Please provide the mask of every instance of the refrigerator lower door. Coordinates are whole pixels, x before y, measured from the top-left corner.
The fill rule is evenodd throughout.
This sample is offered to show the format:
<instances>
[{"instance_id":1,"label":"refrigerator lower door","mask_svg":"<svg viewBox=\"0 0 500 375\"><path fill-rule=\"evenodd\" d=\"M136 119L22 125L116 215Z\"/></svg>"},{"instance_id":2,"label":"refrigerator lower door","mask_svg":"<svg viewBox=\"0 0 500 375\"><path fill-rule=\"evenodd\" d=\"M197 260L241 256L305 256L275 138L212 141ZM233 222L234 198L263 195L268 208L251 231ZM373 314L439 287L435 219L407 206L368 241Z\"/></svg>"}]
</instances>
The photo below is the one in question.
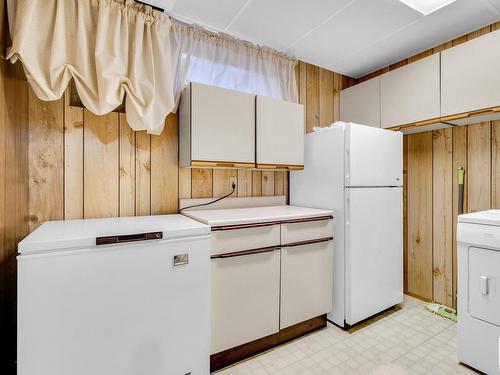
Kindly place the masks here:
<instances>
[{"instance_id":1,"label":"refrigerator lower door","mask_svg":"<svg viewBox=\"0 0 500 375\"><path fill-rule=\"evenodd\" d=\"M380 187L382 188L347 188L345 194L345 251L346 263L345 270L346 292L345 296L346 304L346 321L350 326L403 301L403 253L402 230L402 188Z\"/></svg>"}]
</instances>

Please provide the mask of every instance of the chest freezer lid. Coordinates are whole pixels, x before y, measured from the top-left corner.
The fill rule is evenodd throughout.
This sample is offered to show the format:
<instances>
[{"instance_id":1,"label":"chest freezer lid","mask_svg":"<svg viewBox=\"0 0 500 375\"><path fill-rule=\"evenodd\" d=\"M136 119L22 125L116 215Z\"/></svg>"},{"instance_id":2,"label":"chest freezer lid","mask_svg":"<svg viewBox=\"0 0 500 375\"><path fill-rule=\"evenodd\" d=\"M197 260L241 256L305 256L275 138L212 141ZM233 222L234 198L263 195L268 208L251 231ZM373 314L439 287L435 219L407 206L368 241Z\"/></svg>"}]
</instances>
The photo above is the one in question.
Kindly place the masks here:
<instances>
[{"instance_id":1,"label":"chest freezer lid","mask_svg":"<svg viewBox=\"0 0 500 375\"><path fill-rule=\"evenodd\" d=\"M120 236L156 232L162 232L162 239L169 239L208 235L211 227L181 215L159 215L157 216L146 216L77 220L53 221L44 223L19 243L18 248L19 253L23 254L47 251L76 249L96 247L96 237Z\"/></svg>"},{"instance_id":2,"label":"chest freezer lid","mask_svg":"<svg viewBox=\"0 0 500 375\"><path fill-rule=\"evenodd\" d=\"M489 210L465 214L458 216L458 222L464 223L479 224L485 225L500 226L500 210L495 209Z\"/></svg>"}]
</instances>

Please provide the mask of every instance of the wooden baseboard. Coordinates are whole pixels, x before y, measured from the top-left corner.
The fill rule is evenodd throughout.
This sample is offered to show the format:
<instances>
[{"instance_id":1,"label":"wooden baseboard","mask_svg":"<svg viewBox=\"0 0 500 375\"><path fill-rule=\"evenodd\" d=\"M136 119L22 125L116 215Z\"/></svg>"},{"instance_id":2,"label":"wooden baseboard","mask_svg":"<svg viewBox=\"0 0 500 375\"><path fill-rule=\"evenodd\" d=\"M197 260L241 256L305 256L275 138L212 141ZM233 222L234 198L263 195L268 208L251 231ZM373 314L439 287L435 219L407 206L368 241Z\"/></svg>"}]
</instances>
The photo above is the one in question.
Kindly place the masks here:
<instances>
[{"instance_id":1,"label":"wooden baseboard","mask_svg":"<svg viewBox=\"0 0 500 375\"><path fill-rule=\"evenodd\" d=\"M302 336L320 329L326 327L327 323L326 314L286 328L276 333L230 349L214 354L210 356L210 370L215 371L238 362L245 359Z\"/></svg>"}]
</instances>

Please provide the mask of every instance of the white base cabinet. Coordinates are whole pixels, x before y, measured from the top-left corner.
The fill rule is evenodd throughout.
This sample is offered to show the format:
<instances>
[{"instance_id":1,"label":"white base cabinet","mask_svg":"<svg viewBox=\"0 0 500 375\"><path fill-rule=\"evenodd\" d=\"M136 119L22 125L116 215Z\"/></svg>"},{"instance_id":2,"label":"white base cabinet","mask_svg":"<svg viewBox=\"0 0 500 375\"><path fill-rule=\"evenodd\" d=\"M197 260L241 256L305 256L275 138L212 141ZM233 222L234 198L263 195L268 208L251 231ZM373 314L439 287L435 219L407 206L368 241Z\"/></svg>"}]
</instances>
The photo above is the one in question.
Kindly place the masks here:
<instances>
[{"instance_id":1,"label":"white base cabinet","mask_svg":"<svg viewBox=\"0 0 500 375\"><path fill-rule=\"evenodd\" d=\"M280 247L266 252L234 256L211 258L212 283L211 316L211 355L274 333L279 332L280 259Z\"/></svg>"},{"instance_id":2,"label":"white base cabinet","mask_svg":"<svg viewBox=\"0 0 500 375\"><path fill-rule=\"evenodd\" d=\"M330 215L312 218L218 227L212 227L211 264L212 278L211 319L211 354L215 354L272 334L280 330L330 312L332 308L333 278L333 220Z\"/></svg>"},{"instance_id":3,"label":"white base cabinet","mask_svg":"<svg viewBox=\"0 0 500 375\"><path fill-rule=\"evenodd\" d=\"M333 279L332 267L333 261L333 243L330 239L319 242L301 245L283 246L281 252L281 290L280 329L282 329L331 311L332 307Z\"/></svg>"}]
</instances>

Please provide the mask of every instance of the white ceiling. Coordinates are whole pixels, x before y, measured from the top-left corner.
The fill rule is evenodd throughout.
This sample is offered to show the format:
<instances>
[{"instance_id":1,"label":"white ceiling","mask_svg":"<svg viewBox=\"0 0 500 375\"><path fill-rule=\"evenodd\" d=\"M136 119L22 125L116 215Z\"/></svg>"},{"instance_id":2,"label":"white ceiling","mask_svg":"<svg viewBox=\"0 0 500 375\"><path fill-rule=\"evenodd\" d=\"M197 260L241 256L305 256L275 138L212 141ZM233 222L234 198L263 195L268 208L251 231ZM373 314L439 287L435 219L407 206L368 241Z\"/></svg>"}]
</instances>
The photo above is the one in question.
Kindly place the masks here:
<instances>
[{"instance_id":1,"label":"white ceiling","mask_svg":"<svg viewBox=\"0 0 500 375\"><path fill-rule=\"evenodd\" d=\"M170 15L187 22L196 23L212 30L221 31L255 43L268 46L295 56L304 61L356 78L496 21L500 19L500 0L459 0L425 17L397 0L142 0L164 8Z\"/></svg>"}]
</instances>

